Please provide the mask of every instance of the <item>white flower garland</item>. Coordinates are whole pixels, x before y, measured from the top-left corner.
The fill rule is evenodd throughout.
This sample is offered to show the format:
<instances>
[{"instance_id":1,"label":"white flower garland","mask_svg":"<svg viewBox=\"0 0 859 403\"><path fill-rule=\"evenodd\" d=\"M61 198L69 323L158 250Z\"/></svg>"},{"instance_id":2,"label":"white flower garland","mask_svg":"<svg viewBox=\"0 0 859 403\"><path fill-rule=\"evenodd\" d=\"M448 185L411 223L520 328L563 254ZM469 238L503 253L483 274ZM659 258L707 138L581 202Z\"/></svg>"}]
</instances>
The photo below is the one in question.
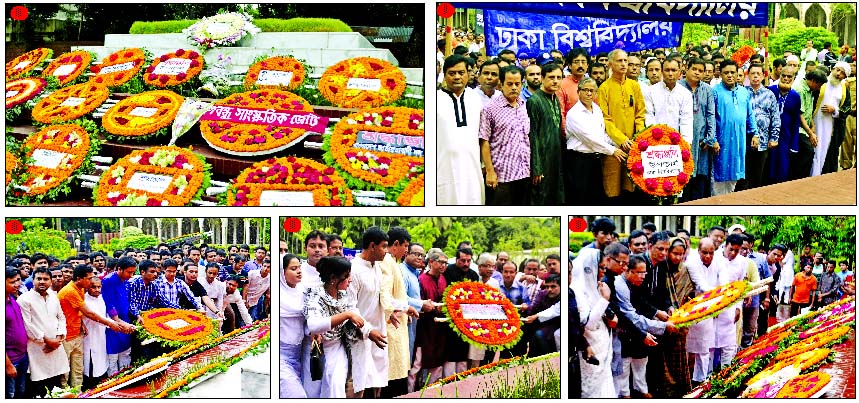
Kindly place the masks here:
<instances>
[{"instance_id":1,"label":"white flower garland","mask_svg":"<svg viewBox=\"0 0 859 403\"><path fill-rule=\"evenodd\" d=\"M182 31L192 43L204 49L208 49L217 47L234 45L245 36L249 34L253 35L262 31L252 23L252 17L245 13L231 12L204 18Z\"/></svg>"}]
</instances>

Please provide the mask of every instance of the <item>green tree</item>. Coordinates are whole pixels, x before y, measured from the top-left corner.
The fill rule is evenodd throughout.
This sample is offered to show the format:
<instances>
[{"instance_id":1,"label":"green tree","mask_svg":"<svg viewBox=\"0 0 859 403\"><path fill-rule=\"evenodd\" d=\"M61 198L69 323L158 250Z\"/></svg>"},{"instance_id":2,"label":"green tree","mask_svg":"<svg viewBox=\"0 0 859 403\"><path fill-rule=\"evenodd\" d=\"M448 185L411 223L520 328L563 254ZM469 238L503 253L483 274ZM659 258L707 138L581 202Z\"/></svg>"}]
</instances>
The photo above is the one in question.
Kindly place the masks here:
<instances>
[{"instance_id":1,"label":"green tree","mask_svg":"<svg viewBox=\"0 0 859 403\"><path fill-rule=\"evenodd\" d=\"M683 32L679 49L686 49L686 44L691 43L695 46L700 46L701 42L710 38L713 34L713 27L714 26L702 23L685 23L683 26Z\"/></svg>"},{"instance_id":2,"label":"green tree","mask_svg":"<svg viewBox=\"0 0 859 403\"><path fill-rule=\"evenodd\" d=\"M811 40L816 49L821 49L824 42L839 43L838 38L836 34L824 28L819 27L803 28L795 28L796 24L792 24L791 28L785 29L779 29L779 24L777 24L776 32L770 38L770 53L777 55L781 55L786 51L790 51L798 55L802 48L806 46L806 42Z\"/></svg>"}]
</instances>

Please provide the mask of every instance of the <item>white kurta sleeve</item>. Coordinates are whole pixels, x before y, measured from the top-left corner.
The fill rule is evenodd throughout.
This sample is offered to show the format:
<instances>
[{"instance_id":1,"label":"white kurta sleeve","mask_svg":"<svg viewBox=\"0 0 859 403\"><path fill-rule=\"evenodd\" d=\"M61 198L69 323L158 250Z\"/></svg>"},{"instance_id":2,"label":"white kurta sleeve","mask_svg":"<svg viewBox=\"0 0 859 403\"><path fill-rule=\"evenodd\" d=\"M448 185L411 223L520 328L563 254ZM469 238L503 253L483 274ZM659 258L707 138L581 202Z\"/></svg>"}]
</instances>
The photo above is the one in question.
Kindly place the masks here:
<instances>
[{"instance_id":1,"label":"white kurta sleeve","mask_svg":"<svg viewBox=\"0 0 859 403\"><path fill-rule=\"evenodd\" d=\"M36 326L33 316L33 307L29 301L19 297L18 303L20 307L25 330L29 339L38 343L42 343L46 333L40 327Z\"/></svg>"},{"instance_id":2,"label":"white kurta sleeve","mask_svg":"<svg viewBox=\"0 0 859 403\"><path fill-rule=\"evenodd\" d=\"M688 90L683 92L681 97L680 114L680 129L679 129L681 136L688 144L693 145L693 101L691 93Z\"/></svg>"},{"instance_id":3,"label":"white kurta sleeve","mask_svg":"<svg viewBox=\"0 0 859 403\"><path fill-rule=\"evenodd\" d=\"M560 302L557 302L547 309L537 313L537 318L541 321L539 322L544 322L555 318L560 316Z\"/></svg>"}]
</instances>

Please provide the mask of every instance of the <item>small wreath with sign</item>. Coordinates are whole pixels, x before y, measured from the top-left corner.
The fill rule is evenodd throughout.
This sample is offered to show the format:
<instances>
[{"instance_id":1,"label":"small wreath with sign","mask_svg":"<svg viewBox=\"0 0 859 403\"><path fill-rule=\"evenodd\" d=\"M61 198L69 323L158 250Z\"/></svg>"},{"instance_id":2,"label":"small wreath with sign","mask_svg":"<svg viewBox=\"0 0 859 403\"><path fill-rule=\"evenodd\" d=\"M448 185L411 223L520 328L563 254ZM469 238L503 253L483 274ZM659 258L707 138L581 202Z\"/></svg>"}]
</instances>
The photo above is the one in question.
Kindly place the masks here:
<instances>
[{"instance_id":1,"label":"small wreath with sign","mask_svg":"<svg viewBox=\"0 0 859 403\"><path fill-rule=\"evenodd\" d=\"M627 161L627 167L632 181L641 189L652 196L663 197L674 196L680 193L689 181L694 169L694 163L689 145L676 130L666 125L654 125L648 127L634 137L634 144L629 153ZM672 166L670 176L661 175L651 168L651 170L647 169L648 162L655 163L651 160L662 160ZM680 168L678 173L672 173L678 168Z\"/></svg>"},{"instance_id":2,"label":"small wreath with sign","mask_svg":"<svg viewBox=\"0 0 859 403\"><path fill-rule=\"evenodd\" d=\"M243 86L248 90L255 88L284 89L294 89L298 87L303 83L306 76L305 68L301 62L291 57L275 56L255 63L248 69Z\"/></svg>"},{"instance_id":3,"label":"small wreath with sign","mask_svg":"<svg viewBox=\"0 0 859 403\"><path fill-rule=\"evenodd\" d=\"M168 133L171 125L184 101L183 97L169 90L158 90L137 94L122 100L106 112L102 119L102 125L107 132L114 135L110 136L118 141L130 139L143 139Z\"/></svg>"},{"instance_id":4,"label":"small wreath with sign","mask_svg":"<svg viewBox=\"0 0 859 403\"><path fill-rule=\"evenodd\" d=\"M225 153L242 156L253 156L275 153L297 144L309 131L324 132L329 119L314 114L312 106L304 99L287 91L275 90L261 90L234 94L218 102L201 117L200 129L203 137L212 148Z\"/></svg>"},{"instance_id":5,"label":"small wreath with sign","mask_svg":"<svg viewBox=\"0 0 859 403\"><path fill-rule=\"evenodd\" d=\"M748 288L748 283L744 281L737 281L716 288L697 296L690 300L674 311L669 320L680 328L690 326L703 320L717 315L744 296Z\"/></svg>"},{"instance_id":6,"label":"small wreath with sign","mask_svg":"<svg viewBox=\"0 0 859 403\"><path fill-rule=\"evenodd\" d=\"M126 48L113 53L102 60L101 65L91 66L91 71L97 75L90 80L96 83L103 84L109 87L118 87L130 81L138 75L146 61L146 56L143 50L138 48Z\"/></svg>"},{"instance_id":7,"label":"small wreath with sign","mask_svg":"<svg viewBox=\"0 0 859 403\"><path fill-rule=\"evenodd\" d=\"M397 203L401 206L424 206L424 191L425 187L424 180L424 174L421 174L409 183L396 199Z\"/></svg>"},{"instance_id":8,"label":"small wreath with sign","mask_svg":"<svg viewBox=\"0 0 859 403\"><path fill-rule=\"evenodd\" d=\"M196 311L190 310L167 308L159 308L146 311L141 314L143 321L142 329L149 335L168 342L182 342L209 338L213 337L213 327L212 320L202 313Z\"/></svg>"},{"instance_id":9,"label":"small wreath with sign","mask_svg":"<svg viewBox=\"0 0 859 403\"><path fill-rule=\"evenodd\" d=\"M829 384L831 378L829 374L821 371L817 371L806 374L800 375L788 381L776 395L775 398L810 398L814 396Z\"/></svg>"},{"instance_id":10,"label":"small wreath with sign","mask_svg":"<svg viewBox=\"0 0 859 403\"><path fill-rule=\"evenodd\" d=\"M37 67L41 66L42 64L52 56L53 52L50 48L37 48L19 56L6 63L5 72L6 80L25 77L32 75Z\"/></svg>"},{"instance_id":11,"label":"small wreath with sign","mask_svg":"<svg viewBox=\"0 0 859 403\"><path fill-rule=\"evenodd\" d=\"M37 103L32 112L33 119L38 122L48 124L76 119L92 112L106 101L110 94L108 88L102 84L94 83L90 81L61 89L52 93Z\"/></svg>"},{"instance_id":12,"label":"small wreath with sign","mask_svg":"<svg viewBox=\"0 0 859 403\"><path fill-rule=\"evenodd\" d=\"M186 206L193 200L201 197L205 188L209 186L210 176L210 168L203 158L187 149L174 146L160 146L141 150L137 150L122 158L109 168L101 177L98 185L94 190L95 206Z\"/></svg>"},{"instance_id":13,"label":"small wreath with sign","mask_svg":"<svg viewBox=\"0 0 859 403\"><path fill-rule=\"evenodd\" d=\"M47 84L46 79L32 77L30 78L24 78L8 81L6 83L6 108L7 110L31 100L40 94L45 88Z\"/></svg>"},{"instance_id":14,"label":"small wreath with sign","mask_svg":"<svg viewBox=\"0 0 859 403\"><path fill-rule=\"evenodd\" d=\"M309 159L291 157L269 158L255 164L241 173L227 192L227 206L257 206L261 205L272 206L276 205L287 206L353 206L353 197L344 180L331 168Z\"/></svg>"},{"instance_id":15,"label":"small wreath with sign","mask_svg":"<svg viewBox=\"0 0 859 403\"><path fill-rule=\"evenodd\" d=\"M53 60L44 70L43 77L56 77L62 86L73 83L86 71L92 62L93 58L91 52L80 50L66 53L61 55Z\"/></svg>"},{"instance_id":16,"label":"small wreath with sign","mask_svg":"<svg viewBox=\"0 0 859 403\"><path fill-rule=\"evenodd\" d=\"M478 347L494 350L499 350L514 346L522 336L521 321L517 308L498 290L479 282L464 281L455 283L447 287L444 293L444 310L449 318L449 325L463 340Z\"/></svg>"},{"instance_id":17,"label":"small wreath with sign","mask_svg":"<svg viewBox=\"0 0 859 403\"><path fill-rule=\"evenodd\" d=\"M325 71L318 84L319 91L328 101L337 106L347 108L364 108L377 107L395 102L403 96L406 88L406 82L404 74L396 67L384 60L367 57L359 57L341 61L331 66Z\"/></svg>"},{"instance_id":18,"label":"small wreath with sign","mask_svg":"<svg viewBox=\"0 0 859 403\"><path fill-rule=\"evenodd\" d=\"M149 67L147 67L144 77L144 82L149 85L160 88L174 87L185 83L198 76L203 69L204 65L204 60L202 55L195 51L191 51L183 49L179 49L174 52L165 54L155 59Z\"/></svg>"}]
</instances>

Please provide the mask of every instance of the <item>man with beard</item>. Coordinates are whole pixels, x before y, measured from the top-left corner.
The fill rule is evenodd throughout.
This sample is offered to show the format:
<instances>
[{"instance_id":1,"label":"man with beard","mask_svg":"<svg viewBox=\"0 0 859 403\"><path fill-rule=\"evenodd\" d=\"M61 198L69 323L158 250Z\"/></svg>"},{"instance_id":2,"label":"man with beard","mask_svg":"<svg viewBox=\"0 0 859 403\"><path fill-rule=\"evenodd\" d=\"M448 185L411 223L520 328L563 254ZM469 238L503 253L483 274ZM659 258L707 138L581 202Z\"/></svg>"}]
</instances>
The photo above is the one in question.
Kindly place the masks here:
<instances>
[{"instance_id":1,"label":"man with beard","mask_svg":"<svg viewBox=\"0 0 859 403\"><path fill-rule=\"evenodd\" d=\"M715 156L713 194L722 195L734 192L737 181L746 177L746 137L758 134L750 92L737 83L737 63L730 59L723 62L720 67L722 82L714 87L714 96L716 108L716 137L720 147L720 152Z\"/></svg>"},{"instance_id":2,"label":"man with beard","mask_svg":"<svg viewBox=\"0 0 859 403\"><path fill-rule=\"evenodd\" d=\"M525 68L525 86L522 90L520 97L520 99L523 104L535 93L539 90L542 84L541 69L540 65L532 64ZM502 87L504 82L503 76L500 80Z\"/></svg>"},{"instance_id":3,"label":"man with beard","mask_svg":"<svg viewBox=\"0 0 859 403\"><path fill-rule=\"evenodd\" d=\"M751 137L746 152L746 180L743 189L751 189L761 186L764 181L765 164L770 150L778 146L781 127L781 122L778 102L774 93L763 86L764 72L762 64L753 64L748 69L749 86L745 88L749 92L756 123L757 131L756 135Z\"/></svg>"},{"instance_id":4,"label":"man with beard","mask_svg":"<svg viewBox=\"0 0 859 403\"><path fill-rule=\"evenodd\" d=\"M819 98L817 110L815 116L815 126L818 130L819 141L815 153L815 162L813 167L812 176L817 173L818 162L820 165L820 173L830 173L838 171L838 154L844 139L846 118L851 112L850 94L844 80L850 75L851 67L847 62L837 62L830 73L827 85L821 88Z\"/></svg>"},{"instance_id":5,"label":"man with beard","mask_svg":"<svg viewBox=\"0 0 859 403\"><path fill-rule=\"evenodd\" d=\"M799 151L791 154L790 165L791 169L790 180L805 178L810 176L815 156L815 148L818 143L817 128L813 119L815 104L816 104L814 94L818 92L822 86L827 81L824 73L815 70L804 76L796 76L803 79L796 79L793 85L793 89L797 92L801 101L800 130Z\"/></svg>"},{"instance_id":6,"label":"man with beard","mask_svg":"<svg viewBox=\"0 0 859 403\"><path fill-rule=\"evenodd\" d=\"M530 139L530 166L531 184L530 201L532 205L553 205L564 204L564 194L561 167L561 144L562 134L560 102L557 95L563 75L561 67L553 63L549 63L542 66L542 88L525 103L530 123L529 135Z\"/></svg>"},{"instance_id":7,"label":"man with beard","mask_svg":"<svg viewBox=\"0 0 859 403\"><path fill-rule=\"evenodd\" d=\"M598 88L605 82L607 75L606 65L601 63L596 62L589 65L588 72L588 76L594 79L596 83Z\"/></svg>"},{"instance_id":8,"label":"man with beard","mask_svg":"<svg viewBox=\"0 0 859 403\"><path fill-rule=\"evenodd\" d=\"M677 84L680 74L680 63L674 59L667 59L662 67L663 73L663 80L652 84L644 94L646 109L645 121L647 125L664 124L679 132L682 138L689 144L693 144L693 101L691 92L683 86Z\"/></svg>"},{"instance_id":9,"label":"man with beard","mask_svg":"<svg viewBox=\"0 0 859 403\"><path fill-rule=\"evenodd\" d=\"M527 203L528 182L530 175L530 162L531 152L529 136L530 122L526 106L520 98L522 79L521 69L515 66L507 66L501 70L502 91L503 95L492 100L481 110L479 134L482 160L486 171L486 205L523 205Z\"/></svg>"},{"instance_id":10,"label":"man with beard","mask_svg":"<svg viewBox=\"0 0 859 403\"><path fill-rule=\"evenodd\" d=\"M480 114L483 105L478 94L465 90L465 84L468 78L465 58L458 55L452 55L445 60L443 69L446 88L437 90L437 131L438 135L437 188L437 204L442 205L484 205L484 182L480 164L480 148L478 138L478 133Z\"/></svg>"},{"instance_id":11,"label":"man with beard","mask_svg":"<svg viewBox=\"0 0 859 403\"><path fill-rule=\"evenodd\" d=\"M527 333L529 340L528 356L533 357L551 353L557 350L554 343L554 333L560 329L561 321L560 314L560 275L552 274L547 277L544 283L546 288L540 291L524 314L523 339ZM552 308L557 305L558 316L552 314Z\"/></svg>"},{"instance_id":12,"label":"man with beard","mask_svg":"<svg viewBox=\"0 0 859 403\"><path fill-rule=\"evenodd\" d=\"M586 48L573 48L567 54L564 61L565 67L570 70L570 75L566 76L561 83L558 95L561 107L562 120L566 128L566 116L571 108L579 101L578 87L579 83L585 76L590 60L588 53Z\"/></svg>"},{"instance_id":13,"label":"man with beard","mask_svg":"<svg viewBox=\"0 0 859 403\"><path fill-rule=\"evenodd\" d=\"M424 260L425 254L423 246L418 243L409 243L408 253L405 257L401 267L409 306L421 312L431 312L434 308L430 300L421 300L421 293L419 279L421 273L425 266ZM418 320L410 320L408 325L410 360L410 365L414 362L415 340Z\"/></svg>"},{"instance_id":14,"label":"man with beard","mask_svg":"<svg viewBox=\"0 0 859 403\"><path fill-rule=\"evenodd\" d=\"M479 86L471 91L477 94L483 106L485 106L491 100L497 97L501 96L501 92L497 90L499 81L500 68L499 68L498 64L488 60L487 62L480 66L478 78Z\"/></svg>"},{"instance_id":15,"label":"man with beard","mask_svg":"<svg viewBox=\"0 0 859 403\"><path fill-rule=\"evenodd\" d=\"M719 151L719 145L715 137L715 106L713 92L706 75L707 62L697 58L693 58L688 60L688 67L685 79L678 82L691 92L693 107L692 116L693 130L692 141L690 145L694 166L694 171L684 191L684 200L695 200L710 196L711 190L711 172L713 155ZM709 67L712 69L712 62Z\"/></svg>"},{"instance_id":16,"label":"man with beard","mask_svg":"<svg viewBox=\"0 0 859 403\"><path fill-rule=\"evenodd\" d=\"M31 397L43 397L47 391L60 386L62 376L70 370L69 363L63 343L67 330L65 323L65 318L58 299L55 295L47 292L51 279L46 270L38 268L34 273L34 288L17 298L17 303L20 307L21 319L24 325L27 337L26 347L29 364L29 377L31 384L27 385L26 396ZM10 281L9 274L11 269L7 269L7 282L6 293L8 299L10 293L17 291L17 284L13 282L14 287L10 287ZM14 276L12 280L19 275L13 271Z\"/></svg>"},{"instance_id":17,"label":"man with beard","mask_svg":"<svg viewBox=\"0 0 859 403\"><path fill-rule=\"evenodd\" d=\"M797 70L793 68L787 67L781 71L777 84L770 86L770 90L775 96L780 113L780 123L779 144L770 150L768 172L766 184L780 183L788 180L790 173L790 160L793 154L799 152L800 142L800 126L804 124L801 120L802 104L799 94L791 88Z\"/></svg>"}]
</instances>

